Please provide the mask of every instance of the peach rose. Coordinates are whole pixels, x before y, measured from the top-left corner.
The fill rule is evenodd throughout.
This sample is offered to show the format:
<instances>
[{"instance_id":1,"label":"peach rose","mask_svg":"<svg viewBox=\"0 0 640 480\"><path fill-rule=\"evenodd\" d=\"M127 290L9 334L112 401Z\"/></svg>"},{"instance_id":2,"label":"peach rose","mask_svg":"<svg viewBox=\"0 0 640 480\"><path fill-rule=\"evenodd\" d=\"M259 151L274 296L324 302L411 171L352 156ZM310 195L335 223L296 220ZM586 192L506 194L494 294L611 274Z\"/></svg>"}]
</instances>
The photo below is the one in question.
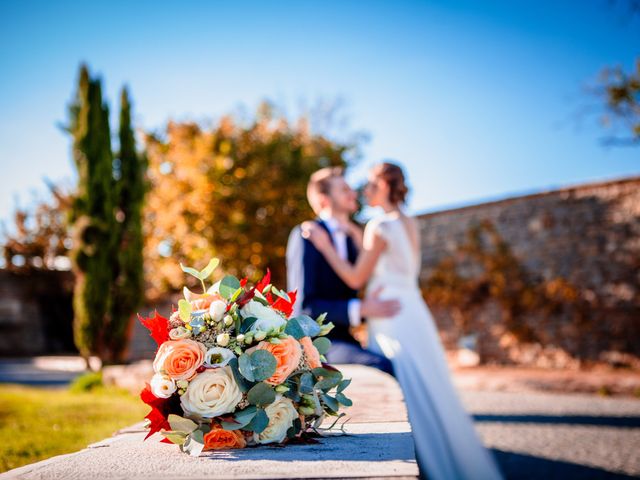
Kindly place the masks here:
<instances>
[{"instance_id":1,"label":"peach rose","mask_svg":"<svg viewBox=\"0 0 640 480\"><path fill-rule=\"evenodd\" d=\"M190 380L196 375L196 371L203 363L205 358L206 348L202 343L188 339L183 339L179 340L168 340L161 345L156 355L153 365L155 373L163 373L175 380Z\"/></svg>"},{"instance_id":2,"label":"peach rose","mask_svg":"<svg viewBox=\"0 0 640 480\"><path fill-rule=\"evenodd\" d=\"M246 446L246 441L242 432L238 430L230 431L224 430L220 425L212 424L212 430L204 435L204 441L205 443L204 450L218 450L222 449L245 448Z\"/></svg>"},{"instance_id":3,"label":"peach rose","mask_svg":"<svg viewBox=\"0 0 640 480\"><path fill-rule=\"evenodd\" d=\"M208 310L212 303L217 300L222 301L222 297L216 294L203 294L200 297L190 302L193 310L202 310L206 309Z\"/></svg>"},{"instance_id":4,"label":"peach rose","mask_svg":"<svg viewBox=\"0 0 640 480\"><path fill-rule=\"evenodd\" d=\"M280 344L274 344L264 341L260 342L256 348L266 350L273 354L277 361L276 372L268 379L264 382L274 385L282 384L286 379L299 365L302 355L302 349L299 342L294 338L290 336L281 340Z\"/></svg>"},{"instance_id":5,"label":"peach rose","mask_svg":"<svg viewBox=\"0 0 640 480\"><path fill-rule=\"evenodd\" d=\"M320 357L320 355L317 349L313 344L310 337L307 336L300 339L300 343L302 346L304 351L304 355L308 365L312 369L322 367L322 363Z\"/></svg>"},{"instance_id":6,"label":"peach rose","mask_svg":"<svg viewBox=\"0 0 640 480\"><path fill-rule=\"evenodd\" d=\"M200 294L197 294L190 291L185 287L184 287L183 291L185 298L191 305L193 310L203 310L208 309L213 301L218 300L224 300L218 293L210 293L208 292Z\"/></svg>"}]
</instances>

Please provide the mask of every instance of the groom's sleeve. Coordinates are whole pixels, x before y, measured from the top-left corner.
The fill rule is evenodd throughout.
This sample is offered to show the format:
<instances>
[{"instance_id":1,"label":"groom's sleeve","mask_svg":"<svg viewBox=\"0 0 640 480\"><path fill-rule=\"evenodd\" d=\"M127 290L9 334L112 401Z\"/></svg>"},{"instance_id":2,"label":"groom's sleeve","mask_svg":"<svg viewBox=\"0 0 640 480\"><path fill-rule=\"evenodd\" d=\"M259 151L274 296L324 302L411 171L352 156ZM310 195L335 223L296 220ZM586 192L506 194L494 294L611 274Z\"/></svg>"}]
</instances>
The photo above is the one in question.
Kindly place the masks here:
<instances>
[{"instance_id":1,"label":"groom's sleeve","mask_svg":"<svg viewBox=\"0 0 640 480\"><path fill-rule=\"evenodd\" d=\"M303 264L304 290L303 308L314 318L325 312L327 313L327 319L337 325L347 328L351 325L349 318L349 300L337 300L322 298L318 295L318 283L326 280L321 278L317 275L318 269L318 264L324 260L320 252L315 248L311 242L305 239L303 242Z\"/></svg>"}]
</instances>

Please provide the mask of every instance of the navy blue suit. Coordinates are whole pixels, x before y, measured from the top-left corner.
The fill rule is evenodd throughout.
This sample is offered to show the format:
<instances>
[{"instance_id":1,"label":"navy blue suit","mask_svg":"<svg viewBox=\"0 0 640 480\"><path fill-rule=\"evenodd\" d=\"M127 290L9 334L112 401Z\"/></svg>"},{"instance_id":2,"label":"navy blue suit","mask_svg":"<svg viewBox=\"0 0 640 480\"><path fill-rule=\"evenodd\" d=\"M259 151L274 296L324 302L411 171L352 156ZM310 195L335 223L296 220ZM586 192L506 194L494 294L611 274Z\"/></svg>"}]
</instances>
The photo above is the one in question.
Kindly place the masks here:
<instances>
[{"instance_id":1,"label":"navy blue suit","mask_svg":"<svg viewBox=\"0 0 640 480\"><path fill-rule=\"evenodd\" d=\"M309 312L313 318L327 311L327 320L334 323L335 327L329 334L332 346L327 355L327 360L331 363L356 363L375 367L392 375L392 366L390 361L385 357L363 349L349 332L350 323L348 312L349 301L357 298L357 291L345 284L333 270L324 257L308 239L304 239L303 249L304 293L303 302L303 309ZM357 250L350 237L347 236L348 261L353 264L357 258ZM318 224L328 232L328 228L322 220L317 220Z\"/></svg>"}]
</instances>

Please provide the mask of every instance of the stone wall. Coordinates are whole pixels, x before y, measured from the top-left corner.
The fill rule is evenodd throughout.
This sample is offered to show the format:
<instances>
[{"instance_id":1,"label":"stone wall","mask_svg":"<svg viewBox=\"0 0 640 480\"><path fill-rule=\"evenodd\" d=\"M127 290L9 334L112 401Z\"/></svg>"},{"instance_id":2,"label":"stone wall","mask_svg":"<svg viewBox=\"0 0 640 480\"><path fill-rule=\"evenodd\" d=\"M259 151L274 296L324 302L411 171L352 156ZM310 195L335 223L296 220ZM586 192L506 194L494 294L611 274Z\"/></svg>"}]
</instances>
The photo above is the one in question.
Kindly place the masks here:
<instances>
[{"instance_id":1,"label":"stone wall","mask_svg":"<svg viewBox=\"0 0 640 480\"><path fill-rule=\"evenodd\" d=\"M70 353L76 352L73 342L72 323L72 300L73 278L71 272L43 271L25 275L0 270L0 356L19 356Z\"/></svg>"},{"instance_id":2,"label":"stone wall","mask_svg":"<svg viewBox=\"0 0 640 480\"><path fill-rule=\"evenodd\" d=\"M616 181L589 184L423 215L419 216L423 252L421 282L424 286L444 258L454 261L461 256L460 247L467 239L470 228L485 221L493 225L533 282L543 283L558 279L576 288L578 296L574 303L582 305L579 318L569 309L545 315L538 313L525 314L515 321L527 323L535 333L535 341L521 341L505 327L499 303L488 294L486 300L462 329L451 308L431 306L446 346L453 349L463 335L477 335L479 351L484 361L545 366L573 367L593 360L640 367L640 176Z\"/></svg>"}]
</instances>

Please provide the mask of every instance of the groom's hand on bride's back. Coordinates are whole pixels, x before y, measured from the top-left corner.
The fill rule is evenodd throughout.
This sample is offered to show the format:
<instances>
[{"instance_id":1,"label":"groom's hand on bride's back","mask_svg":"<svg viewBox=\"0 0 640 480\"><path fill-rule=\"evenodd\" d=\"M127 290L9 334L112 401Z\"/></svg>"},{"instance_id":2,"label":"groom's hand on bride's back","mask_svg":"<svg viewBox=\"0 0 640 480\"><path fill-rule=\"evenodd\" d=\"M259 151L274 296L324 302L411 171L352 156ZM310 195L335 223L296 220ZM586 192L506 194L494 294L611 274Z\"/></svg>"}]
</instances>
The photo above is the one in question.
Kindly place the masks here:
<instances>
[{"instance_id":1,"label":"groom's hand on bride's back","mask_svg":"<svg viewBox=\"0 0 640 480\"><path fill-rule=\"evenodd\" d=\"M398 300L392 299L383 300L379 296L382 290L382 286L374 291L371 295L369 295L362 300L360 313L362 317L394 317L400 310L401 306Z\"/></svg>"}]
</instances>

